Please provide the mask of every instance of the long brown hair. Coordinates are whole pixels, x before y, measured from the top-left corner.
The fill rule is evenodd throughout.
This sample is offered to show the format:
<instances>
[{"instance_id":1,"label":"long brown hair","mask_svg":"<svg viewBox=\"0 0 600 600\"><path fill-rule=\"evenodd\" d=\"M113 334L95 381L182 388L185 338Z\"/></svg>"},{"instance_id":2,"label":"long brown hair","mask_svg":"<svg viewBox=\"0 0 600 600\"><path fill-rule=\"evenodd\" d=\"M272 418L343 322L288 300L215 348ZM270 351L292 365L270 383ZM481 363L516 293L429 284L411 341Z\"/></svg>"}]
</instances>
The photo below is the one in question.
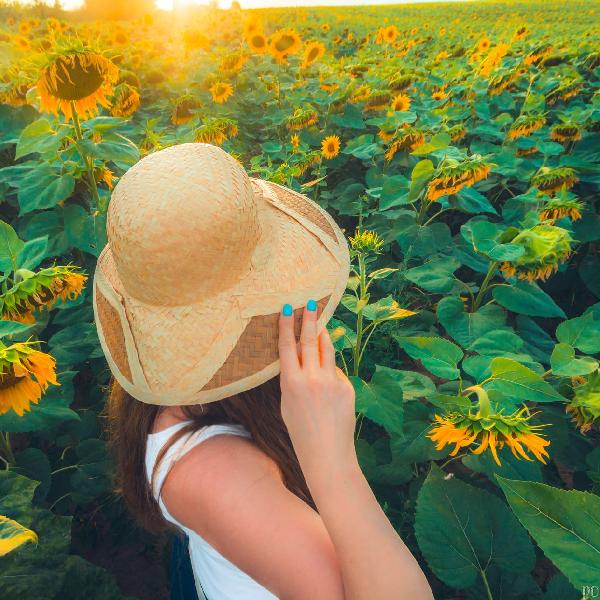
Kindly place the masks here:
<instances>
[{"instance_id":1,"label":"long brown hair","mask_svg":"<svg viewBox=\"0 0 600 600\"><path fill-rule=\"evenodd\" d=\"M315 506L291 443L287 429L281 416L279 375L256 387L219 401L198 405L181 406L182 411L191 422L174 433L162 447L155 464L155 469L171 444L181 437L206 425L220 423L241 424L249 431L253 442L277 463L286 486L289 490L316 510ZM159 533L173 528L172 524L165 520L158 504L153 496L146 474L145 459L147 439L160 407L138 401L126 392L115 379L110 379L108 401L105 408L109 447L116 466L114 491L123 496L125 502L138 524L150 532Z\"/></svg>"}]
</instances>

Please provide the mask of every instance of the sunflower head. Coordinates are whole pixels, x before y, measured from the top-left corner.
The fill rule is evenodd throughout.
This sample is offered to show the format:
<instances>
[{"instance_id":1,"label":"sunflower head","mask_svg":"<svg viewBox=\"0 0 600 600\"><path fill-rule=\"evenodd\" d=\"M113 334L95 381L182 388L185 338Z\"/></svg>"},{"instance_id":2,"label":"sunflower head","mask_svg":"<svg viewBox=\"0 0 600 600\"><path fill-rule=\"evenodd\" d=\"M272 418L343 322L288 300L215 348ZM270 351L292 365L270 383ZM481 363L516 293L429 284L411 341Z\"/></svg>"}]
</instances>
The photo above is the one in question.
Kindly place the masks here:
<instances>
[{"instance_id":1,"label":"sunflower head","mask_svg":"<svg viewBox=\"0 0 600 600\"><path fill-rule=\"evenodd\" d=\"M567 230L553 225L543 223L522 231L510 240L510 244L519 244L525 250L521 256L509 262L502 262L500 269L506 278L515 277L532 281L538 279L544 280L557 271L560 264L568 259L572 252L572 245L574 241Z\"/></svg>"},{"instance_id":2,"label":"sunflower head","mask_svg":"<svg viewBox=\"0 0 600 600\"><path fill-rule=\"evenodd\" d=\"M360 231L357 229L354 236L349 237L351 249L354 255L361 254L381 254L384 241L376 231L364 230Z\"/></svg>"},{"instance_id":3,"label":"sunflower head","mask_svg":"<svg viewBox=\"0 0 600 600\"><path fill-rule=\"evenodd\" d=\"M336 135L326 136L322 141L322 145L321 148L322 154L325 159L333 159L338 155L340 147L340 138Z\"/></svg>"},{"instance_id":4,"label":"sunflower head","mask_svg":"<svg viewBox=\"0 0 600 600\"><path fill-rule=\"evenodd\" d=\"M536 459L545 464L549 456L546 447L551 444L538 432L547 425L532 425L529 420L537 413L530 413L528 408L524 407L506 416L501 409L492 408L485 390L478 385L465 391L473 390L478 392L479 404L466 411L449 412L442 416L435 415L435 422L427 436L435 442L437 450L441 450L448 444L455 445L449 456L455 456L463 448L470 450L472 454L480 454L489 449L496 464L501 465L497 451L506 445L517 459L533 460L528 453L530 452Z\"/></svg>"},{"instance_id":5,"label":"sunflower head","mask_svg":"<svg viewBox=\"0 0 600 600\"><path fill-rule=\"evenodd\" d=\"M18 271L19 280L10 288L0 296L0 314L3 319L25 322L33 322L33 310L50 309L59 298L63 301L77 299L88 276L79 271L78 267L68 265L43 268L36 273L22 269Z\"/></svg>"},{"instance_id":6,"label":"sunflower head","mask_svg":"<svg viewBox=\"0 0 600 600\"><path fill-rule=\"evenodd\" d=\"M587 433L600 418L600 374L596 372L589 376L587 380L573 388L574 396L566 406L566 411L570 414L582 433Z\"/></svg>"},{"instance_id":7,"label":"sunflower head","mask_svg":"<svg viewBox=\"0 0 600 600\"><path fill-rule=\"evenodd\" d=\"M271 37L269 47L272 56L279 62L285 61L289 55L296 54L301 48L302 43L299 34L292 28L286 28L276 31Z\"/></svg>"},{"instance_id":8,"label":"sunflower head","mask_svg":"<svg viewBox=\"0 0 600 600\"><path fill-rule=\"evenodd\" d=\"M546 119L545 115L541 114L526 114L518 117L512 124L507 134L507 139L512 140L521 137L525 137L544 126Z\"/></svg>"},{"instance_id":9,"label":"sunflower head","mask_svg":"<svg viewBox=\"0 0 600 600\"><path fill-rule=\"evenodd\" d=\"M60 385L56 379L55 366L55 361L53 357L36 349L32 346L41 342L18 342L8 346L0 342L0 414L4 414L12 408L19 416L23 416L24 412L31 410L31 403L38 403L43 393L47 388L49 384Z\"/></svg>"},{"instance_id":10,"label":"sunflower head","mask_svg":"<svg viewBox=\"0 0 600 600\"><path fill-rule=\"evenodd\" d=\"M289 129L297 130L302 129L314 124L318 122L318 114L312 107L299 107L294 112L287 120L286 127Z\"/></svg>"},{"instance_id":11,"label":"sunflower head","mask_svg":"<svg viewBox=\"0 0 600 600\"><path fill-rule=\"evenodd\" d=\"M579 125L572 123L564 123L562 124L557 124L552 128L550 137L553 140L561 143L577 141L581 139L581 128Z\"/></svg>"},{"instance_id":12,"label":"sunflower head","mask_svg":"<svg viewBox=\"0 0 600 600\"><path fill-rule=\"evenodd\" d=\"M137 89L128 83L120 83L115 89L113 103L110 110L111 115L119 117L129 117L136 112L140 105L140 96Z\"/></svg>"},{"instance_id":13,"label":"sunflower head","mask_svg":"<svg viewBox=\"0 0 600 600\"><path fill-rule=\"evenodd\" d=\"M73 109L78 116L85 118L92 116L98 111L98 104L106 108L111 107L107 96L112 95L112 87L118 79L118 68L112 61L94 50L73 46L62 48L58 47L48 58L46 65L41 70L37 84L37 89L40 96L40 110L57 114L61 111L68 121L72 117Z\"/></svg>"},{"instance_id":14,"label":"sunflower head","mask_svg":"<svg viewBox=\"0 0 600 600\"><path fill-rule=\"evenodd\" d=\"M548 221L552 224L557 220L564 217L568 217L574 221L581 218L581 211L586 205L568 192L564 191L555 197L549 197L546 201L540 213L540 219L543 221Z\"/></svg>"},{"instance_id":15,"label":"sunflower head","mask_svg":"<svg viewBox=\"0 0 600 600\"><path fill-rule=\"evenodd\" d=\"M543 167L532 177L532 184L540 190L543 194L552 195L562 189L570 189L578 180L575 170L569 167L558 167L554 168L548 167Z\"/></svg>"},{"instance_id":16,"label":"sunflower head","mask_svg":"<svg viewBox=\"0 0 600 600\"><path fill-rule=\"evenodd\" d=\"M228 139L235 137L238 133L238 125L233 119L222 117L208 117L203 119L202 123L194 132L194 141L219 145Z\"/></svg>"},{"instance_id":17,"label":"sunflower head","mask_svg":"<svg viewBox=\"0 0 600 600\"><path fill-rule=\"evenodd\" d=\"M196 110L202 107L202 103L195 97L191 94L185 94L176 99L171 116L171 122L176 125L188 123L194 116Z\"/></svg>"},{"instance_id":18,"label":"sunflower head","mask_svg":"<svg viewBox=\"0 0 600 600\"><path fill-rule=\"evenodd\" d=\"M210 88L210 92L215 103L222 104L226 102L234 93L233 87L230 82L224 81L216 81Z\"/></svg>"},{"instance_id":19,"label":"sunflower head","mask_svg":"<svg viewBox=\"0 0 600 600\"><path fill-rule=\"evenodd\" d=\"M455 194L465 186L471 186L476 182L487 178L493 163L488 163L479 155L474 155L464 160L448 159L437 168L433 178L428 185L426 198L431 202L437 200L442 196Z\"/></svg>"},{"instance_id":20,"label":"sunflower head","mask_svg":"<svg viewBox=\"0 0 600 600\"><path fill-rule=\"evenodd\" d=\"M311 42L306 45L303 58L302 67L306 68L316 62L324 55L325 51L325 46L320 42Z\"/></svg>"}]
</instances>

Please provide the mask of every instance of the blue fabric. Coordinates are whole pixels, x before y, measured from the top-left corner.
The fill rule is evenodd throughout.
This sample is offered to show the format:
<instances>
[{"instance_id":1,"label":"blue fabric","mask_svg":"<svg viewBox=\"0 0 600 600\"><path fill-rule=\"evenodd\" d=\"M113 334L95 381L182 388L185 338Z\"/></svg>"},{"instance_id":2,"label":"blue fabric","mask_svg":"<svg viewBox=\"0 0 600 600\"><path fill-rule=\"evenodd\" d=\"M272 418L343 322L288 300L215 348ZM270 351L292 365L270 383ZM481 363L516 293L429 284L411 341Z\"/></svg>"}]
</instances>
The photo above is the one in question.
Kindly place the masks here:
<instances>
[{"instance_id":1,"label":"blue fabric","mask_svg":"<svg viewBox=\"0 0 600 600\"><path fill-rule=\"evenodd\" d=\"M188 537L184 535L173 534L173 539L170 566L170 582L171 600L203 600L206 596L199 597L196 588L188 548Z\"/></svg>"}]
</instances>

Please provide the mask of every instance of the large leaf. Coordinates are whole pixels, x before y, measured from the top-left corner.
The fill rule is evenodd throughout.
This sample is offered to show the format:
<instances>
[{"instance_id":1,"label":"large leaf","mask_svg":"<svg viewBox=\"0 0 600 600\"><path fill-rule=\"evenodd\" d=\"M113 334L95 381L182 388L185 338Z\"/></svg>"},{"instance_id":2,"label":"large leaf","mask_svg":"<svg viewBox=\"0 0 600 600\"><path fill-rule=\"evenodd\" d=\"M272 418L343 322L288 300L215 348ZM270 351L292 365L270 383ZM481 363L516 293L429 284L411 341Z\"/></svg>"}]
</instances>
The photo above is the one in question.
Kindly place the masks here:
<instances>
[{"instance_id":1,"label":"large leaf","mask_svg":"<svg viewBox=\"0 0 600 600\"><path fill-rule=\"evenodd\" d=\"M560 394L537 373L512 359L501 357L495 357L491 363L492 380L487 387L501 392L504 396L524 402L553 402L566 400Z\"/></svg>"},{"instance_id":2,"label":"large leaf","mask_svg":"<svg viewBox=\"0 0 600 600\"><path fill-rule=\"evenodd\" d=\"M460 266L460 262L456 259L452 257L437 257L419 266L409 269L403 273L405 278L427 291L435 293L446 293L452 290L456 282L456 280L453 274Z\"/></svg>"},{"instance_id":3,"label":"large leaf","mask_svg":"<svg viewBox=\"0 0 600 600\"><path fill-rule=\"evenodd\" d=\"M464 348L471 346L471 344L491 330L505 328L506 315L501 308L492 304L484 306L474 312L467 312L463 302L459 297L451 296L443 298L438 304L437 313L440 322L451 337Z\"/></svg>"},{"instance_id":4,"label":"large leaf","mask_svg":"<svg viewBox=\"0 0 600 600\"><path fill-rule=\"evenodd\" d=\"M349 377L354 387L356 395L356 410L362 413L371 420L385 429L391 434L402 434L403 412L403 400L401 383L403 379L403 375L394 369L376 364L376 371L369 382L363 381L360 377L354 376Z\"/></svg>"},{"instance_id":5,"label":"large leaf","mask_svg":"<svg viewBox=\"0 0 600 600\"><path fill-rule=\"evenodd\" d=\"M418 494L416 510L415 533L420 548L434 574L449 586L460 588L471 587L492 564L507 572L526 573L533 568L535 557L533 547L525 531L508 508L497 496L468 484L452 476L448 476L433 463L432 468Z\"/></svg>"},{"instance_id":6,"label":"large leaf","mask_svg":"<svg viewBox=\"0 0 600 600\"><path fill-rule=\"evenodd\" d=\"M600 525L598 520L600 513L600 497L590 493L576 490L562 490L542 483L530 482L506 479L497 475L496 478L514 512L535 540L547 557L555 564L578 590L600 581Z\"/></svg>"},{"instance_id":7,"label":"large leaf","mask_svg":"<svg viewBox=\"0 0 600 600\"><path fill-rule=\"evenodd\" d=\"M530 316L545 317L559 317L566 318L565 314L549 295L539 288L538 284L522 281L518 281L511 285L505 284L494 288L492 294L495 300L502 306L513 312Z\"/></svg>"},{"instance_id":8,"label":"large leaf","mask_svg":"<svg viewBox=\"0 0 600 600\"><path fill-rule=\"evenodd\" d=\"M585 375L589 374L598 369L599 364L597 360L586 356L579 358L575 358L575 351L573 347L567 344L562 343L558 343L553 350L551 357L551 366L553 374L561 376L573 377Z\"/></svg>"},{"instance_id":9,"label":"large leaf","mask_svg":"<svg viewBox=\"0 0 600 600\"><path fill-rule=\"evenodd\" d=\"M24 246L24 242L20 239L11 225L3 221L0 221L0 271L6 271L15 269L17 262L17 258Z\"/></svg>"},{"instance_id":10,"label":"large leaf","mask_svg":"<svg viewBox=\"0 0 600 600\"><path fill-rule=\"evenodd\" d=\"M453 343L448 340L437 337L404 337L396 336L395 338L399 344L407 353L411 358L421 360L423 366L436 376L447 379L456 379L461 375L457 365L464 355L461 349Z\"/></svg>"},{"instance_id":11,"label":"large leaf","mask_svg":"<svg viewBox=\"0 0 600 600\"><path fill-rule=\"evenodd\" d=\"M33 531L23 526L17 522L0 514L0 556L3 556L14 550L20 546L28 542L32 542L37 543L38 539L37 534Z\"/></svg>"},{"instance_id":12,"label":"large leaf","mask_svg":"<svg viewBox=\"0 0 600 600\"><path fill-rule=\"evenodd\" d=\"M581 316L563 322L557 327L556 336L559 341L572 346L586 353L595 353L600 352L600 321L595 320L592 313L589 312Z\"/></svg>"}]
</instances>

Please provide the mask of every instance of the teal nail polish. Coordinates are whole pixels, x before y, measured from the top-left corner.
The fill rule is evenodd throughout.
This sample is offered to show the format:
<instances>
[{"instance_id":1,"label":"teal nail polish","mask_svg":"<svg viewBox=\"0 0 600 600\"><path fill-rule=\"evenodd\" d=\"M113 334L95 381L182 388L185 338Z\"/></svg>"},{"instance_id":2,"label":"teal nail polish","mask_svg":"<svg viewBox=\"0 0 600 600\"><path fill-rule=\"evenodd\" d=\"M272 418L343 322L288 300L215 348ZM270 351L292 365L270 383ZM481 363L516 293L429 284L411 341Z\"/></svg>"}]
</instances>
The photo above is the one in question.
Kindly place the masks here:
<instances>
[{"instance_id":1,"label":"teal nail polish","mask_svg":"<svg viewBox=\"0 0 600 600\"><path fill-rule=\"evenodd\" d=\"M316 311L317 307L317 303L315 300L311 299L310 299L307 304L307 310L312 311Z\"/></svg>"},{"instance_id":2,"label":"teal nail polish","mask_svg":"<svg viewBox=\"0 0 600 600\"><path fill-rule=\"evenodd\" d=\"M293 309L291 304L285 303L287 304L284 304L282 312L284 316L291 316L293 313Z\"/></svg>"}]
</instances>

